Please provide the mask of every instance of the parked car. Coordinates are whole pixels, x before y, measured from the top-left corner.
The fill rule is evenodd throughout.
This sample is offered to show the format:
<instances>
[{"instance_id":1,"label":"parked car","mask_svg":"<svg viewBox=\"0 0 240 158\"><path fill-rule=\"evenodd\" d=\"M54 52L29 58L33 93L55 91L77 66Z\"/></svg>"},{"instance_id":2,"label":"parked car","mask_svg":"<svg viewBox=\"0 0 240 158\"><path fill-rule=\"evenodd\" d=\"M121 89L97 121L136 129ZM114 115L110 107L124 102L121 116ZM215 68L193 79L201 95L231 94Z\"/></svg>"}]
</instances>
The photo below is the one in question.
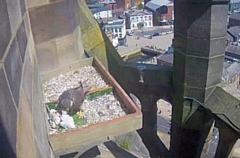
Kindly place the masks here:
<instances>
[{"instance_id":1,"label":"parked car","mask_svg":"<svg viewBox=\"0 0 240 158\"><path fill-rule=\"evenodd\" d=\"M160 35L166 35L168 33L164 32L161 32Z\"/></svg>"},{"instance_id":2,"label":"parked car","mask_svg":"<svg viewBox=\"0 0 240 158\"><path fill-rule=\"evenodd\" d=\"M155 37L153 36L159 36L161 34L157 33L155 33L151 36Z\"/></svg>"}]
</instances>

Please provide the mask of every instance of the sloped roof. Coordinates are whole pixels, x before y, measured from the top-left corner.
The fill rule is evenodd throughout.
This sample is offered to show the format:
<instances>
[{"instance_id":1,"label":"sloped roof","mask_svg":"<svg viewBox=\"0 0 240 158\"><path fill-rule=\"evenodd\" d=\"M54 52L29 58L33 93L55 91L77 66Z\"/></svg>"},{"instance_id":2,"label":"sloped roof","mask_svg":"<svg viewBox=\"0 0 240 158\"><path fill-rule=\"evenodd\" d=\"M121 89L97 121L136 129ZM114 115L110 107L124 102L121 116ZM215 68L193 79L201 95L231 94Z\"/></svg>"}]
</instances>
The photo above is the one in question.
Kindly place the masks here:
<instances>
[{"instance_id":1,"label":"sloped roof","mask_svg":"<svg viewBox=\"0 0 240 158\"><path fill-rule=\"evenodd\" d=\"M152 15L152 12L151 12L147 10L141 9L143 10L137 10L133 9L135 10L130 10L126 11L126 14L130 14L128 15L133 16L148 15Z\"/></svg>"},{"instance_id":2,"label":"sloped roof","mask_svg":"<svg viewBox=\"0 0 240 158\"><path fill-rule=\"evenodd\" d=\"M240 46L239 46L230 45L226 47L225 51L226 55L233 57L239 56L238 57L240 56Z\"/></svg>"},{"instance_id":3,"label":"sloped roof","mask_svg":"<svg viewBox=\"0 0 240 158\"><path fill-rule=\"evenodd\" d=\"M231 79L238 74L239 74L240 70L240 64L236 62L235 62L232 64L226 69L229 75L230 80Z\"/></svg>"},{"instance_id":4,"label":"sloped roof","mask_svg":"<svg viewBox=\"0 0 240 158\"><path fill-rule=\"evenodd\" d=\"M230 0L230 3L240 3L240 0Z\"/></svg>"},{"instance_id":5,"label":"sloped roof","mask_svg":"<svg viewBox=\"0 0 240 158\"><path fill-rule=\"evenodd\" d=\"M235 19L240 20L240 13L233 13L230 15L230 19Z\"/></svg>"},{"instance_id":6,"label":"sloped roof","mask_svg":"<svg viewBox=\"0 0 240 158\"><path fill-rule=\"evenodd\" d=\"M166 53L162 55L158 57L157 56L157 60L161 61L166 62L173 65L173 53Z\"/></svg>"},{"instance_id":7,"label":"sloped roof","mask_svg":"<svg viewBox=\"0 0 240 158\"><path fill-rule=\"evenodd\" d=\"M93 14L104 11L109 11L110 9L108 7L104 6L105 7L100 7L92 9L90 9Z\"/></svg>"},{"instance_id":8,"label":"sloped roof","mask_svg":"<svg viewBox=\"0 0 240 158\"><path fill-rule=\"evenodd\" d=\"M145 5L145 6L150 9L154 11L155 11L159 8L163 6L173 6L173 2L169 0L153 0L149 2Z\"/></svg>"},{"instance_id":9,"label":"sloped roof","mask_svg":"<svg viewBox=\"0 0 240 158\"><path fill-rule=\"evenodd\" d=\"M240 26L234 26L236 27L232 27L227 30L227 34L228 33L235 38L237 38L239 36L240 32Z\"/></svg>"}]
</instances>

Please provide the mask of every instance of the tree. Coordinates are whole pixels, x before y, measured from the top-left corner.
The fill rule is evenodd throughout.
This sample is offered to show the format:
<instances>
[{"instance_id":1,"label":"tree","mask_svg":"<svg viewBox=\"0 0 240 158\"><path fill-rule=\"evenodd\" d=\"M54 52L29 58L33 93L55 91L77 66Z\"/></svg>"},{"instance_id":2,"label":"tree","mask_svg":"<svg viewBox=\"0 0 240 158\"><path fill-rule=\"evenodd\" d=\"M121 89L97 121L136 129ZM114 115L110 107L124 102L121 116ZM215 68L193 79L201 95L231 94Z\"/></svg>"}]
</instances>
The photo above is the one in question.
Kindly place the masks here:
<instances>
[{"instance_id":1,"label":"tree","mask_svg":"<svg viewBox=\"0 0 240 158\"><path fill-rule=\"evenodd\" d=\"M139 9L143 9L144 7L145 6L141 3L139 4L138 4L137 8Z\"/></svg>"}]
</instances>

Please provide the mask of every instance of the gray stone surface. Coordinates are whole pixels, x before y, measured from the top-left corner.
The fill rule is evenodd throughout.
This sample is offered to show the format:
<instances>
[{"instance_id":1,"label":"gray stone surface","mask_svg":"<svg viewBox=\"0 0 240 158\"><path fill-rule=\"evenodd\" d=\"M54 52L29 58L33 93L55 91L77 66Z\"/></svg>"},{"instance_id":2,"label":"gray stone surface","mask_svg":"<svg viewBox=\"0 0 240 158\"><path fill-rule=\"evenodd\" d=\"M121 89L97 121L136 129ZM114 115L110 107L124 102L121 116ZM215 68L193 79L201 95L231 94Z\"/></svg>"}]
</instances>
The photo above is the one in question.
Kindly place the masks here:
<instances>
[{"instance_id":1,"label":"gray stone surface","mask_svg":"<svg viewBox=\"0 0 240 158\"><path fill-rule=\"evenodd\" d=\"M37 57L39 66L39 69L41 73L45 73L49 71L57 68L58 66L59 68L59 61L57 57L56 59L57 53L57 49L55 41L54 40L49 42L43 43L41 45L37 45L36 48Z\"/></svg>"},{"instance_id":2,"label":"gray stone surface","mask_svg":"<svg viewBox=\"0 0 240 158\"><path fill-rule=\"evenodd\" d=\"M81 38L81 31L80 27L79 27L75 29L73 33L75 45L75 48L77 52L80 59L82 59L86 56L84 54L84 50Z\"/></svg>"},{"instance_id":3,"label":"gray stone surface","mask_svg":"<svg viewBox=\"0 0 240 158\"><path fill-rule=\"evenodd\" d=\"M31 33L32 35L31 30L32 32L31 28L29 16L29 12L26 12L26 13L23 18L25 27L26 35L28 39Z\"/></svg>"},{"instance_id":4,"label":"gray stone surface","mask_svg":"<svg viewBox=\"0 0 240 158\"><path fill-rule=\"evenodd\" d=\"M37 95L33 95L33 101L34 105L33 110L34 128L35 134L36 148L36 152L39 157L50 157L51 154L50 149L48 141L47 126L45 121L43 121L47 118L45 118L44 109L45 108L40 96L41 96L40 92L37 90L35 86L33 86L33 93ZM48 145L46 145L47 143Z\"/></svg>"},{"instance_id":5,"label":"gray stone surface","mask_svg":"<svg viewBox=\"0 0 240 158\"><path fill-rule=\"evenodd\" d=\"M183 53L184 53L182 49L178 48L177 48L175 49L174 50L174 58L173 62L174 61L173 65L174 69L175 67L179 70L177 71L173 71L173 75L174 81L172 82L179 82L184 83L185 77L185 67L186 59ZM175 40L174 41L175 43Z\"/></svg>"},{"instance_id":6,"label":"gray stone surface","mask_svg":"<svg viewBox=\"0 0 240 158\"><path fill-rule=\"evenodd\" d=\"M16 105L18 106L19 102L20 87L21 81L22 67L22 63L21 59L18 45L16 39L14 39L12 43L8 52L8 54L5 60L5 62L4 64L8 80Z\"/></svg>"},{"instance_id":7,"label":"gray stone surface","mask_svg":"<svg viewBox=\"0 0 240 158\"><path fill-rule=\"evenodd\" d=\"M221 46L226 44L226 39L225 37L208 40L206 39L201 39L188 37L188 38L176 35L175 36L175 49L177 48L181 48L185 47L185 49L184 53L188 54L186 55L190 55L206 57L210 56L211 57L220 54L224 54L222 53L226 50L221 47ZM188 44L188 47L185 46Z\"/></svg>"},{"instance_id":8,"label":"gray stone surface","mask_svg":"<svg viewBox=\"0 0 240 158\"><path fill-rule=\"evenodd\" d=\"M79 52L76 51L75 43L74 41L73 34L69 34L69 35L61 37L61 38L56 39L57 52L57 56L59 59L59 63L62 67L63 66L70 63L75 61L79 59Z\"/></svg>"},{"instance_id":9,"label":"gray stone surface","mask_svg":"<svg viewBox=\"0 0 240 158\"><path fill-rule=\"evenodd\" d=\"M208 68L208 65L209 59L200 58L194 57L188 57L187 55L186 59L185 68L185 82L186 86L195 87L197 87L202 88L206 86L206 80Z\"/></svg>"},{"instance_id":10,"label":"gray stone surface","mask_svg":"<svg viewBox=\"0 0 240 158\"><path fill-rule=\"evenodd\" d=\"M19 26L19 22L20 23L22 19L22 15L21 11L20 2L19 0L7 0L6 3L7 1L7 6L9 18L12 32L13 35L15 33Z\"/></svg>"},{"instance_id":11,"label":"gray stone surface","mask_svg":"<svg viewBox=\"0 0 240 158\"><path fill-rule=\"evenodd\" d=\"M23 17L26 11L26 4L25 0L20 0L20 6L21 10L21 14Z\"/></svg>"},{"instance_id":12,"label":"gray stone surface","mask_svg":"<svg viewBox=\"0 0 240 158\"><path fill-rule=\"evenodd\" d=\"M32 111L33 102L32 101L33 92L32 89L32 85L33 81L32 83L33 78L32 80L33 73L33 69L32 64L30 60L29 54L26 54L25 62L24 67L23 74L23 78L22 78L24 82L22 83L24 94L25 92L26 96L30 110Z\"/></svg>"},{"instance_id":13,"label":"gray stone surface","mask_svg":"<svg viewBox=\"0 0 240 158\"><path fill-rule=\"evenodd\" d=\"M20 50L21 57L23 62L24 62L25 55L27 44L27 37L25 29L25 25L24 22L22 22L17 32L17 39Z\"/></svg>"},{"instance_id":14,"label":"gray stone surface","mask_svg":"<svg viewBox=\"0 0 240 158\"><path fill-rule=\"evenodd\" d=\"M0 153L0 157L6 157L12 158L16 157L16 137L17 131L16 133L17 127L17 117L18 117L17 113L16 108L12 99L11 95L3 69L2 65L0 63L0 106L1 104L0 111L0 141L2 145L1 144Z\"/></svg>"},{"instance_id":15,"label":"gray stone surface","mask_svg":"<svg viewBox=\"0 0 240 158\"><path fill-rule=\"evenodd\" d=\"M220 4L218 5L213 5L211 9L212 14L213 12L211 19L211 37L214 38L221 38L226 36L227 34L226 30L227 28L227 19L228 15L226 14L228 11L228 7L226 7L227 1L225 1L225 5Z\"/></svg>"},{"instance_id":16,"label":"gray stone surface","mask_svg":"<svg viewBox=\"0 0 240 158\"><path fill-rule=\"evenodd\" d=\"M11 30L10 23L8 15L6 0L2 0L0 4L0 22L1 20L0 27L0 36L1 34L0 43L0 60L2 60L4 53L7 47L11 37Z\"/></svg>"},{"instance_id":17,"label":"gray stone surface","mask_svg":"<svg viewBox=\"0 0 240 158\"><path fill-rule=\"evenodd\" d=\"M17 157L21 157L32 158L36 157L35 150L34 132L33 125L33 117L28 105L28 103L26 99L25 94L21 91L20 101L19 110L18 129L17 134ZM26 143L28 147L27 148L25 147ZM32 128L29 128L30 127Z\"/></svg>"},{"instance_id":18,"label":"gray stone surface","mask_svg":"<svg viewBox=\"0 0 240 158\"><path fill-rule=\"evenodd\" d=\"M222 69L224 60L224 53L222 56L214 57L215 58L210 58L208 68L207 80L206 85L207 87L216 85L217 84L221 82L222 73Z\"/></svg>"},{"instance_id":19,"label":"gray stone surface","mask_svg":"<svg viewBox=\"0 0 240 158\"><path fill-rule=\"evenodd\" d=\"M26 3L25 1L27 9L35 7L41 5L48 3L48 0L26 0Z\"/></svg>"},{"instance_id":20,"label":"gray stone surface","mask_svg":"<svg viewBox=\"0 0 240 158\"><path fill-rule=\"evenodd\" d=\"M60 1L62 2L55 3L45 6L39 7L30 11L30 16L32 27L33 34L35 43L37 44L56 38L72 33L75 28L73 26L72 20L75 18L73 12L75 11L70 7L74 6L70 6L70 2L66 1Z\"/></svg>"}]
</instances>

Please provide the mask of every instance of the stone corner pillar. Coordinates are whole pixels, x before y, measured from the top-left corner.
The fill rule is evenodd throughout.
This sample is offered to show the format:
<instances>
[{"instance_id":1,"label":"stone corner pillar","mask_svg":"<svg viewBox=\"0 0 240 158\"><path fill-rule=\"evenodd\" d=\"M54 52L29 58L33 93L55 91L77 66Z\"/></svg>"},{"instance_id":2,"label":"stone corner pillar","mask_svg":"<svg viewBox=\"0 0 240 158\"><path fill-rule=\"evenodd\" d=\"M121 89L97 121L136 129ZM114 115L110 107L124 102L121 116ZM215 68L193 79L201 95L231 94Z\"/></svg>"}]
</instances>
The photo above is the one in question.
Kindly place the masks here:
<instances>
[{"instance_id":1,"label":"stone corner pillar","mask_svg":"<svg viewBox=\"0 0 240 158\"><path fill-rule=\"evenodd\" d=\"M174 59L173 82L173 109L172 118L171 135L170 150L173 158L182 157L200 157L199 150L202 150L204 145L202 143L207 141L201 141L203 136L209 136L209 132L212 126L212 124L208 122L212 120L203 120L199 118L204 114L199 114L198 108L194 109L189 108L188 104L184 104L184 97L188 97L193 98L203 103L213 90L217 84L221 82L221 80L225 50L227 22L228 0L176 0L174 4L175 25L174 30L174 41L173 45L174 49ZM195 123L201 124L201 126L195 127ZM194 112L190 110L195 110ZM187 118L188 120L184 122ZM202 149L199 148L200 145Z\"/></svg>"}]
</instances>

